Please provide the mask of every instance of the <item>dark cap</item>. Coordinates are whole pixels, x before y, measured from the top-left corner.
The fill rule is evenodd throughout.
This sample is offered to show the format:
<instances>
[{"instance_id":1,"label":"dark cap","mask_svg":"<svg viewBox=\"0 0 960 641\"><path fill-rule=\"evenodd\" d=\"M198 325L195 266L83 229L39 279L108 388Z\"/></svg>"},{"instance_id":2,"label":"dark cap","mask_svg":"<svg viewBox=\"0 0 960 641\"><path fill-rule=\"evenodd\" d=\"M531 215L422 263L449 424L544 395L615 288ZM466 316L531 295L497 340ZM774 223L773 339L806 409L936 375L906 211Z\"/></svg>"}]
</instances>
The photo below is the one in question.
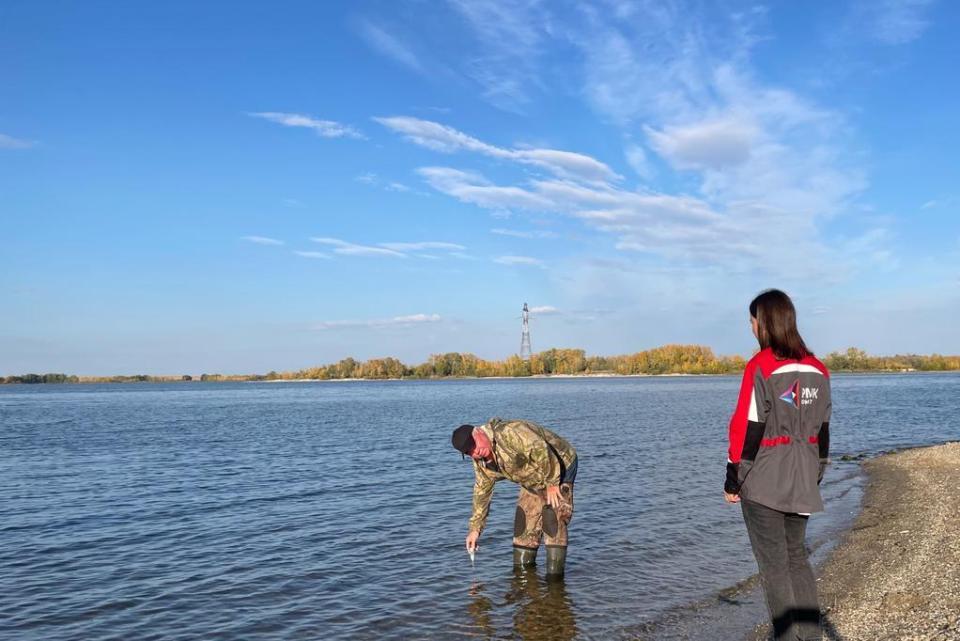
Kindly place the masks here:
<instances>
[{"instance_id":1,"label":"dark cap","mask_svg":"<svg viewBox=\"0 0 960 641\"><path fill-rule=\"evenodd\" d=\"M455 429L452 435L452 444L455 449L461 452L464 457L472 452L475 446L473 435L474 426L468 424L464 424Z\"/></svg>"}]
</instances>

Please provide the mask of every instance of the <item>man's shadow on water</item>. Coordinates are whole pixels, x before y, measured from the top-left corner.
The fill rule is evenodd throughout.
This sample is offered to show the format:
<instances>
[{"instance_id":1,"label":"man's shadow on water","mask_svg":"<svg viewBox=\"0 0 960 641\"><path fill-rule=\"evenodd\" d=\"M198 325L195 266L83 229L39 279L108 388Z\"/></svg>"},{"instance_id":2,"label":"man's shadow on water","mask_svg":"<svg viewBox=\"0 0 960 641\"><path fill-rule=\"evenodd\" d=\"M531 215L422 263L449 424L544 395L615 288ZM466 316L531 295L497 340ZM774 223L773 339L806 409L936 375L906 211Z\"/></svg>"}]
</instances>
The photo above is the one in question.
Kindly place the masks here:
<instances>
[{"instance_id":1,"label":"man's shadow on water","mask_svg":"<svg viewBox=\"0 0 960 641\"><path fill-rule=\"evenodd\" d=\"M513 638L525 641L572 641L578 633L572 602L562 580L547 581L538 575L535 568L514 569L504 600L505 606L513 608ZM493 617L494 603L483 594L483 584L476 584L470 590L471 600L468 611L473 624L484 638L497 638Z\"/></svg>"}]
</instances>

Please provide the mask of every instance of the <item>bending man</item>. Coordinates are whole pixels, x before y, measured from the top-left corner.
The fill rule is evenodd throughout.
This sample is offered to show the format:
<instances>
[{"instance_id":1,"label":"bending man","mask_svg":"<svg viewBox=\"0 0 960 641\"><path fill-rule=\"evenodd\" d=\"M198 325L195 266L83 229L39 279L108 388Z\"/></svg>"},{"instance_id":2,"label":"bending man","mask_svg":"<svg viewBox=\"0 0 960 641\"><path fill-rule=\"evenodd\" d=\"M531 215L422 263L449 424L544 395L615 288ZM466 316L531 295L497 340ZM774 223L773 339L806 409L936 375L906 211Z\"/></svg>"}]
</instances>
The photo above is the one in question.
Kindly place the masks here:
<instances>
[{"instance_id":1,"label":"bending man","mask_svg":"<svg viewBox=\"0 0 960 641\"><path fill-rule=\"evenodd\" d=\"M521 485L514 524L514 566L533 566L542 536L547 550L547 577L563 577L568 539L568 527L573 511L573 486L577 471L577 452L567 441L551 431L531 421L494 419L480 426L462 425L453 432L452 441L454 448L473 460L475 479L473 494L473 510L466 539L467 551L475 550L487 518L494 485L498 480L507 479Z\"/></svg>"}]
</instances>

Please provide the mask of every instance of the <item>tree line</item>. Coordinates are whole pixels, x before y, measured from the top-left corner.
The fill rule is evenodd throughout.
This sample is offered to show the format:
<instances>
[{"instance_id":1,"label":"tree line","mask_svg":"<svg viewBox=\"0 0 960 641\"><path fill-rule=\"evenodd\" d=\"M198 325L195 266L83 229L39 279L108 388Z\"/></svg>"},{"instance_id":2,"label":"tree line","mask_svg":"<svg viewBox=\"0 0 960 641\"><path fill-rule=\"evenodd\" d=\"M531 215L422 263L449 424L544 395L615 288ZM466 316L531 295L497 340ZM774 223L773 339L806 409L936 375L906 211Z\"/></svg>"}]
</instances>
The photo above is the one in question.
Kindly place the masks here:
<instances>
[{"instance_id":1,"label":"tree line","mask_svg":"<svg viewBox=\"0 0 960 641\"><path fill-rule=\"evenodd\" d=\"M412 366L391 357L370 359L362 362L349 357L331 364L284 372L271 371L266 374L203 374L198 379L202 381L264 381L287 380L397 379L402 378L425 379L468 377L520 377L550 375L578 375L601 374L628 375L683 374L735 374L743 371L745 360L739 356L716 356L711 348L698 345L666 345L631 354L612 356L590 356L582 349L551 349L534 354L527 361L514 354L503 360L486 360L469 353L454 352L431 355L426 362ZM829 369L836 372L945 371L960 371L960 356L924 355L871 356L861 349L852 347L842 352L833 352L821 359ZM166 382L195 380L192 376L154 376L144 375L97 377L82 377L57 373L0 377L0 384L136 382Z\"/></svg>"},{"instance_id":2,"label":"tree line","mask_svg":"<svg viewBox=\"0 0 960 641\"><path fill-rule=\"evenodd\" d=\"M194 378L189 375L166 376L146 375L85 376L69 375L61 373L31 374L4 377L0 375L0 384L83 383L119 383L142 382L163 382L190 381Z\"/></svg>"},{"instance_id":3,"label":"tree line","mask_svg":"<svg viewBox=\"0 0 960 641\"><path fill-rule=\"evenodd\" d=\"M832 352L823 359L824 364L832 371L864 372L875 371L953 371L960 370L960 355L948 356L938 354L920 355L870 356L863 350L852 347L843 352Z\"/></svg>"}]
</instances>

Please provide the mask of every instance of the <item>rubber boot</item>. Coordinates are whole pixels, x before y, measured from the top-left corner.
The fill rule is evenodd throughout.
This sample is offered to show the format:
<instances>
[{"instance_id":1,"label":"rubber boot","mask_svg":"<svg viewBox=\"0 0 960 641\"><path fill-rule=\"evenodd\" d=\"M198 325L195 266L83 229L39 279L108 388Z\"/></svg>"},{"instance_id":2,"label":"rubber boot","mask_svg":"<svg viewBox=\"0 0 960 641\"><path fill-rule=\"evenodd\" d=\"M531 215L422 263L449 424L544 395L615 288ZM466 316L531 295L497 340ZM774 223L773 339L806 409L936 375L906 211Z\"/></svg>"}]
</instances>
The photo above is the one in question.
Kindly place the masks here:
<instances>
[{"instance_id":1,"label":"rubber boot","mask_svg":"<svg viewBox=\"0 0 960 641\"><path fill-rule=\"evenodd\" d=\"M537 549L517 546L513 546L513 564L515 568L535 566L536 562Z\"/></svg>"},{"instance_id":2,"label":"rubber boot","mask_svg":"<svg viewBox=\"0 0 960 641\"><path fill-rule=\"evenodd\" d=\"M567 547L565 546L546 546L546 576L548 580L558 580L562 579L564 575Z\"/></svg>"}]
</instances>

